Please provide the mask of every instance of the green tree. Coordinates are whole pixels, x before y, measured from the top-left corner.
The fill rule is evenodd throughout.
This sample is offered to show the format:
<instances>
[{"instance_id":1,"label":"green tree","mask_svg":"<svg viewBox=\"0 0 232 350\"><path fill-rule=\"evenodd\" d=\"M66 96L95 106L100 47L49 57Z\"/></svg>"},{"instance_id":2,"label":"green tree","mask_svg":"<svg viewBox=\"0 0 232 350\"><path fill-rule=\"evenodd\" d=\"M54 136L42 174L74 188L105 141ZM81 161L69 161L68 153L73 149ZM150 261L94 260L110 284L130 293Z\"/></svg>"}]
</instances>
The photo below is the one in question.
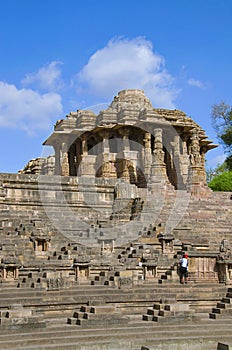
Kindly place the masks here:
<instances>
[{"instance_id":1,"label":"green tree","mask_svg":"<svg viewBox=\"0 0 232 350\"><path fill-rule=\"evenodd\" d=\"M230 171L230 169L226 161L225 161L221 164L217 164L216 168L208 168L206 165L206 177L207 183L210 183L214 177L223 174L225 172Z\"/></svg>"},{"instance_id":2,"label":"green tree","mask_svg":"<svg viewBox=\"0 0 232 350\"><path fill-rule=\"evenodd\" d=\"M227 171L223 173L214 177L209 183L208 186L214 191L231 191L232 193L232 171Z\"/></svg>"},{"instance_id":3,"label":"green tree","mask_svg":"<svg viewBox=\"0 0 232 350\"><path fill-rule=\"evenodd\" d=\"M232 107L224 102L219 103L221 104L217 104L213 105L212 110L212 125L215 131L216 131L217 137L219 141L223 146L227 155L228 155L225 161L226 167L230 170L232 170Z\"/></svg>"}]
</instances>

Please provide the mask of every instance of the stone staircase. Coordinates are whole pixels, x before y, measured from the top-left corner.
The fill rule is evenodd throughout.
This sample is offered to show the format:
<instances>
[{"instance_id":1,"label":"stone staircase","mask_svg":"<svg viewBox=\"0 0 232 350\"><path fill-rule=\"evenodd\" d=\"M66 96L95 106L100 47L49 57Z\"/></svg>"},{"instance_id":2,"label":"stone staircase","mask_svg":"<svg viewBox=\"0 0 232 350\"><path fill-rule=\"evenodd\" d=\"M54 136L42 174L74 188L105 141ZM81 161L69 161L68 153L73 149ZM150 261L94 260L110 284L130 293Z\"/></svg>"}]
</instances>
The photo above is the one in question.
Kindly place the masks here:
<instances>
[{"instance_id":1,"label":"stone staircase","mask_svg":"<svg viewBox=\"0 0 232 350\"><path fill-rule=\"evenodd\" d=\"M190 277L188 285L180 285L177 268L178 254L177 248L183 243L189 250L190 257L194 246L194 254L218 256L220 239L227 239L231 243L232 231L232 202L228 193L216 194L212 193L208 198L190 198L187 208L181 208L185 201L181 201L175 217L170 216L177 197L168 189L164 197L148 198L141 208L131 199L124 214L116 209L111 221L103 217L99 219L99 213L88 216L87 209L82 207L81 218L88 220L89 228L74 218L80 208L78 201L70 204L73 210L70 217L63 210L62 203L49 209L56 215L57 222L51 223L46 210L35 195L31 203L26 195L19 199L13 196L7 197L5 190L12 191L10 183L7 188L0 188L0 215L1 257L4 261L14 251L14 257L21 262L18 279L14 280L3 280L0 284L0 312L1 316L0 337L0 349L46 350L50 349L101 350L115 349L140 350L144 346L154 349L170 349L170 340L174 349L192 349L213 350L219 341L231 341L231 327L232 323L231 308L231 288L223 284L219 284L214 277L206 281ZM173 232L176 242L175 255L162 253L161 246L157 238L158 232L164 230L167 222L174 228ZM91 265L91 273L83 281L75 279L73 264L80 263L86 254ZM92 243L100 242L99 237L103 240L108 237L117 239L118 244L113 252L104 252L99 248L91 249L86 242ZM152 279L140 279L144 267L147 262L144 257L148 254L151 260L157 261L156 274ZM36 238L49 238L49 247L47 251L35 251L32 239ZM116 226L118 220L130 223L130 232L126 232L120 225ZM127 235L128 243L118 240L122 235ZM138 241L134 242L134 231L139 232ZM129 284L120 284L123 279L131 279ZM37 185L35 181L34 185L27 183L28 189L32 186L34 191Z\"/></svg>"},{"instance_id":2,"label":"stone staircase","mask_svg":"<svg viewBox=\"0 0 232 350\"><path fill-rule=\"evenodd\" d=\"M78 349L83 350L87 348L98 349L101 343L104 349L140 349L144 344L155 346L161 342L165 345L166 338L183 343L190 340L193 344L197 339L201 339L206 349L210 349L209 344L215 344L222 339L231 339L229 330L232 324L232 318L227 314L225 318L210 320L209 313L215 303L221 301L226 294L227 286L218 284L200 284L190 283L184 286L167 280L163 285L157 282L147 282L128 289L120 289L107 285L80 285L48 291L44 289L24 287L18 288L13 284L0 287L0 306L2 318L2 324L0 328L0 349L45 349ZM147 322L144 322L143 317L145 310L152 310L147 312ZM14 308L15 299L21 307ZM18 315L14 314L17 309ZM165 328L161 325L165 323Z\"/></svg>"},{"instance_id":3,"label":"stone staircase","mask_svg":"<svg viewBox=\"0 0 232 350\"><path fill-rule=\"evenodd\" d=\"M177 263L174 263L168 270L167 269L163 275L162 273L159 279L158 278L158 283L161 284L163 284L165 282L169 282L169 283L173 281L174 282L178 281L179 279L179 277L177 271Z\"/></svg>"},{"instance_id":4,"label":"stone staircase","mask_svg":"<svg viewBox=\"0 0 232 350\"><path fill-rule=\"evenodd\" d=\"M91 285L107 285L111 287L118 287L119 285L120 271L110 271L106 273L105 271L101 271L98 276L95 276L94 280L91 280Z\"/></svg>"},{"instance_id":5,"label":"stone staircase","mask_svg":"<svg viewBox=\"0 0 232 350\"><path fill-rule=\"evenodd\" d=\"M3 331L0 334L0 349L17 350L21 349L30 350L49 350L47 349L72 350L100 349L109 350L115 349L130 350L141 350L142 346L151 349L157 349L166 350L177 349L216 350L218 342L231 342L232 338L230 332L232 323L224 322L224 323L216 321L216 324L209 321L207 322L202 322L198 324L180 323L182 324L161 324L154 322L148 326L146 322L142 325L132 323L127 325L106 325L93 328L85 328L69 325L63 325L45 329L41 328L28 332L28 330L20 331L16 328L7 333Z\"/></svg>"},{"instance_id":6,"label":"stone staircase","mask_svg":"<svg viewBox=\"0 0 232 350\"><path fill-rule=\"evenodd\" d=\"M184 242L193 243L197 241L205 244L218 250L218 243L223 238L231 241L232 225L232 219L227 220L232 216L232 202L230 198L230 193L213 193L206 198L197 198L191 197L188 203L187 208L183 208L183 212L180 216L181 208L172 216L170 214L176 202L176 195L171 191L167 191L162 201L162 205L158 204L161 198L157 197L157 203L148 199L142 209L141 216L130 217L127 212L126 219L135 229L139 227L138 231L143 232L144 223L149 223L156 227L159 223L168 224L169 228L174 228L174 237ZM22 236L25 231L28 232L36 230L39 235L39 231L45 231L45 227L50 228L57 233L56 226L71 240L85 243L88 239L90 244L95 244L101 235L105 236L112 235L112 227L113 229L114 237L119 240L123 233L127 235L131 232L122 232L122 229L115 226L114 220L108 220L107 223L101 222L98 216L89 220L92 224L87 231L82 219L76 221L74 212L78 209L73 205L73 211L71 216L62 210L62 206L51 209L49 213L53 213L56 216L52 226L46 212L46 204L43 208L38 200L33 206L33 210L31 203L24 204L24 211L19 203L7 202L7 199L0 217L2 217L4 224L3 233L15 234L15 232ZM131 211L133 203L133 201L127 205ZM180 219L178 224L176 217ZM107 230L107 224L109 227L109 233Z\"/></svg>"},{"instance_id":7,"label":"stone staircase","mask_svg":"<svg viewBox=\"0 0 232 350\"><path fill-rule=\"evenodd\" d=\"M186 322L191 319L192 320L197 317L194 310L190 310L190 308L188 304L184 303L174 303L176 302L168 303L164 303L160 302L162 303L155 303L152 308L148 308L147 310L147 314L143 315L142 318L145 321L152 321L162 323L182 322Z\"/></svg>"},{"instance_id":8,"label":"stone staircase","mask_svg":"<svg viewBox=\"0 0 232 350\"><path fill-rule=\"evenodd\" d=\"M126 316L120 315L116 310L115 306L105 305L101 305L97 306L81 306L79 311L74 311L73 316L67 319L67 323L71 325L78 325L84 328L95 327L118 324L123 325L128 323L128 320Z\"/></svg>"},{"instance_id":9,"label":"stone staircase","mask_svg":"<svg viewBox=\"0 0 232 350\"><path fill-rule=\"evenodd\" d=\"M221 301L217 303L217 307L214 307L210 313L209 316L211 319L223 318L222 317L228 316L232 317L232 288L228 288L226 295L226 297L223 297Z\"/></svg>"}]
</instances>

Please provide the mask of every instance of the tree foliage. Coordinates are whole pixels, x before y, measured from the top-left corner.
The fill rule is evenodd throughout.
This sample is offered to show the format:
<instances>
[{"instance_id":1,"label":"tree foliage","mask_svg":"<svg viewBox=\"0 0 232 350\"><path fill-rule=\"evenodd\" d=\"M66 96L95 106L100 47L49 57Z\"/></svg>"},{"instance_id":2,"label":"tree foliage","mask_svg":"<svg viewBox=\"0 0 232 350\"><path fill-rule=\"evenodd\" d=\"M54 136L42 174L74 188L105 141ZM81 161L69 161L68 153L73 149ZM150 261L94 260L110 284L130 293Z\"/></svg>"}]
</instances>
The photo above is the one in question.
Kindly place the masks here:
<instances>
[{"instance_id":1,"label":"tree foliage","mask_svg":"<svg viewBox=\"0 0 232 350\"><path fill-rule=\"evenodd\" d=\"M215 131L216 131L217 137L219 141L223 146L228 156L226 159L226 164L229 170L232 170L232 107L224 102L219 103L221 104L217 104L213 105L212 110L212 125Z\"/></svg>"},{"instance_id":2,"label":"tree foliage","mask_svg":"<svg viewBox=\"0 0 232 350\"><path fill-rule=\"evenodd\" d=\"M214 191L231 191L232 193L232 171L227 171L215 177L209 182L208 186Z\"/></svg>"}]
</instances>

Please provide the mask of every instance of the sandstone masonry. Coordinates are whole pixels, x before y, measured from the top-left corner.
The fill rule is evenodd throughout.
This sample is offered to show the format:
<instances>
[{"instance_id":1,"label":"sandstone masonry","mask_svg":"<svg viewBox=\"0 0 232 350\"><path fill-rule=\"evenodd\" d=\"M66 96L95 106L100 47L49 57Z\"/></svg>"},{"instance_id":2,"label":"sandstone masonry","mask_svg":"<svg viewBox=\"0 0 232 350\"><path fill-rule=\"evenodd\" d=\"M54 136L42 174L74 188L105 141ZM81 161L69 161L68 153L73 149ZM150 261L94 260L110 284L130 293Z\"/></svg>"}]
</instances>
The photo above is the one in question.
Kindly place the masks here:
<instances>
[{"instance_id":1,"label":"sandstone masonry","mask_svg":"<svg viewBox=\"0 0 232 350\"><path fill-rule=\"evenodd\" d=\"M110 349L165 349L167 337L163 339L163 348L155 337L157 324L164 322L179 349L189 339L189 349L201 349L192 338L181 336L171 329L171 325L199 325L196 333L202 340L204 349L216 349L218 342L231 343L230 333L224 323L224 332L219 333L221 323L224 319L229 328L232 321L231 297L232 271L232 206L231 193L214 193L206 186L205 153L216 147L206 136L204 130L182 111L153 108L151 103L141 90L122 90L114 99L108 109L100 111L98 115L86 110L73 111L64 119L57 122L52 133L43 144L54 148L54 155L32 160L17 174L0 174L0 259L0 311L1 315L0 338L0 349L7 349L7 344L2 340L5 333L12 332L11 348L21 347L18 333L19 346L14 343L14 332L24 330L31 334L22 346L27 349L34 345L48 350L51 345L45 335L56 325L68 333L61 339L52 336L59 349L94 349L83 332L91 329L97 350ZM185 251L189 257L189 285L180 285L179 260ZM35 336L36 329L44 331L43 339ZM71 330L75 336L75 344L68 340ZM218 334L211 325L213 321L217 324ZM152 330L152 335L146 336L147 327ZM83 331L77 336L77 327ZM202 330L208 329L207 338ZM117 332L122 335L122 339L118 339Z\"/></svg>"}]
</instances>

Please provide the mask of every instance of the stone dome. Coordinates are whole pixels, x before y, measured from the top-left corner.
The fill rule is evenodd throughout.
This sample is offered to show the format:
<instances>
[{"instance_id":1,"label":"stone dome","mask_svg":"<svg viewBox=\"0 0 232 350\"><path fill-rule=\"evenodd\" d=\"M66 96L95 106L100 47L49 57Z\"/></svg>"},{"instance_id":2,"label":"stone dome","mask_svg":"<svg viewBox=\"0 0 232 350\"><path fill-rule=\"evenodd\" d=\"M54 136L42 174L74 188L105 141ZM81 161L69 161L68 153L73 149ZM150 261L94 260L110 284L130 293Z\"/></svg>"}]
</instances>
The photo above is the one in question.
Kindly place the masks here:
<instances>
[{"instance_id":1,"label":"stone dome","mask_svg":"<svg viewBox=\"0 0 232 350\"><path fill-rule=\"evenodd\" d=\"M123 90L119 92L117 96L115 96L110 106L110 109L119 110L122 108L128 108L133 107L133 109L145 109L143 108L149 109L153 109L152 104L150 100L146 97L143 90L135 89L126 89L128 90Z\"/></svg>"}]
</instances>

